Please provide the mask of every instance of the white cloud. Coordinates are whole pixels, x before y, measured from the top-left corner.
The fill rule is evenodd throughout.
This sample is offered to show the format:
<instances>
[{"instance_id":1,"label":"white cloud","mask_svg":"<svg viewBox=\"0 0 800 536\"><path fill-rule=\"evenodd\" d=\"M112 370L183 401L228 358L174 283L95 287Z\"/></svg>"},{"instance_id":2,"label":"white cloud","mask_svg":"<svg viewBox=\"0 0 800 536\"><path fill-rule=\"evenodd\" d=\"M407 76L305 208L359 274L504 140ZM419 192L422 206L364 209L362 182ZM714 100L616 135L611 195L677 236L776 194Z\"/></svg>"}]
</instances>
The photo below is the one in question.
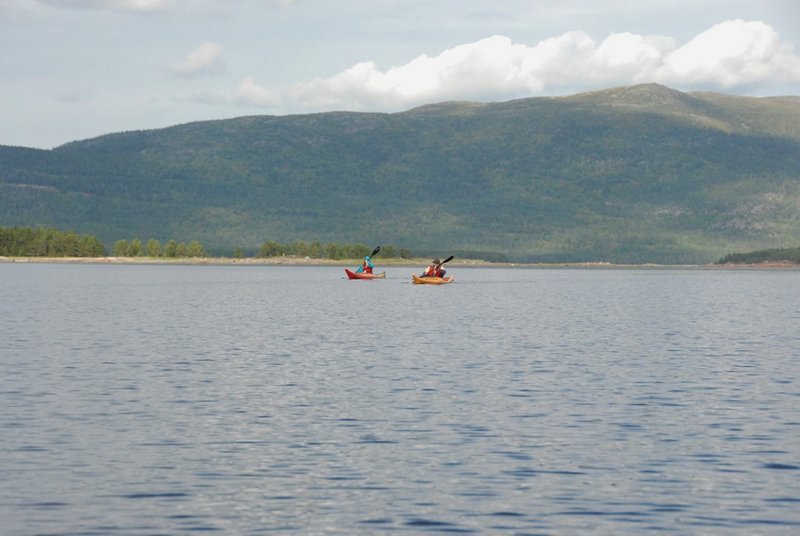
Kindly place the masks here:
<instances>
[{"instance_id":1,"label":"white cloud","mask_svg":"<svg viewBox=\"0 0 800 536\"><path fill-rule=\"evenodd\" d=\"M40 2L63 8L96 9L101 9L115 11L123 11L147 13L164 11L171 8L175 5L175 0L39 0Z\"/></svg>"},{"instance_id":2,"label":"white cloud","mask_svg":"<svg viewBox=\"0 0 800 536\"><path fill-rule=\"evenodd\" d=\"M434 57L422 55L403 65L381 72L374 62L362 62L330 78L318 78L299 84L289 92L288 98L312 109L335 108L349 108L362 109L401 106L436 100L475 98L496 94L509 94L524 93L541 89L539 80L529 75L533 72L526 64L537 59L532 58L528 47L512 43L508 37L494 36L476 42L457 46Z\"/></svg>"},{"instance_id":3,"label":"white cloud","mask_svg":"<svg viewBox=\"0 0 800 536\"><path fill-rule=\"evenodd\" d=\"M734 20L716 25L680 46L673 37L619 33L611 34L599 43L585 32L573 31L530 45L515 43L507 37L497 35L448 49L435 56L421 55L405 64L382 70L372 61L364 61L328 78L317 78L298 84L284 93L283 102L296 109L311 110L349 109L354 110L397 110L424 103L447 100L501 100L526 96L561 94L572 91L655 81L678 88L728 89L782 81L800 82L800 58L772 27L765 23ZM237 90L238 99L258 105L273 106L278 101L275 95L247 78Z\"/></svg>"},{"instance_id":4,"label":"white cloud","mask_svg":"<svg viewBox=\"0 0 800 536\"><path fill-rule=\"evenodd\" d=\"M800 56L794 54L791 45L781 41L777 32L764 22L747 22L740 19L721 23L698 35L683 46L666 55L657 73L656 79L665 83L687 86L713 85L727 89L773 81L800 81Z\"/></svg>"},{"instance_id":5,"label":"white cloud","mask_svg":"<svg viewBox=\"0 0 800 536\"><path fill-rule=\"evenodd\" d=\"M676 44L674 39L668 37L654 36L645 36L628 33L621 33L611 35L598 46L593 54L594 64L607 79L614 80L623 80L627 79L633 82L648 81L659 66L664 55L675 48Z\"/></svg>"},{"instance_id":6,"label":"white cloud","mask_svg":"<svg viewBox=\"0 0 800 536\"><path fill-rule=\"evenodd\" d=\"M31 4L40 4L69 9L95 9L113 11L148 13L183 11L213 7L234 7L235 0L26 0ZM276 7L288 7L300 0L259 0L268 5ZM23 0L15 0L19 3Z\"/></svg>"},{"instance_id":7,"label":"white cloud","mask_svg":"<svg viewBox=\"0 0 800 536\"><path fill-rule=\"evenodd\" d=\"M217 43L209 41L201 44L192 52L188 56L184 61L172 65L173 71L183 75L192 75L217 71L221 69L223 65L223 61L221 57L222 46Z\"/></svg>"},{"instance_id":8,"label":"white cloud","mask_svg":"<svg viewBox=\"0 0 800 536\"><path fill-rule=\"evenodd\" d=\"M248 77L240 82L234 93L234 100L242 104L268 107L276 105L279 101L279 97L269 90L255 83L252 77Z\"/></svg>"}]
</instances>

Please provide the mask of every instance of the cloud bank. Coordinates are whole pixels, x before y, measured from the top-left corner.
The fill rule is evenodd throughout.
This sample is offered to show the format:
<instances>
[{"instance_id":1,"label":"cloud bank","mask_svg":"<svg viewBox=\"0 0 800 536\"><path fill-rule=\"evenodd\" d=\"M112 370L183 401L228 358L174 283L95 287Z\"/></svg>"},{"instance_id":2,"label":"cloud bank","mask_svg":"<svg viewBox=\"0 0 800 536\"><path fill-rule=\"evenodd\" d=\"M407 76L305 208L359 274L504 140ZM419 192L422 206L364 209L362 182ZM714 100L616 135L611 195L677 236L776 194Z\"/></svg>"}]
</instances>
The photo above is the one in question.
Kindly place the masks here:
<instances>
[{"instance_id":1,"label":"cloud bank","mask_svg":"<svg viewBox=\"0 0 800 536\"><path fill-rule=\"evenodd\" d=\"M420 104L448 100L498 100L539 95L552 95L620 85L655 82L682 89L720 89L755 88L771 84L800 82L800 59L790 43L781 40L776 31L766 23L756 21L730 20L716 25L682 44L670 37L615 32L599 43L585 32L573 31L530 45L512 42L508 37L497 35L448 49L433 57L422 55L405 64L382 70L372 61L361 62L329 78L315 78L296 85L281 95L282 104L288 108L308 110L396 110ZM247 78L240 85L236 94L238 101L260 106L273 106L276 102L276 95Z\"/></svg>"}]
</instances>

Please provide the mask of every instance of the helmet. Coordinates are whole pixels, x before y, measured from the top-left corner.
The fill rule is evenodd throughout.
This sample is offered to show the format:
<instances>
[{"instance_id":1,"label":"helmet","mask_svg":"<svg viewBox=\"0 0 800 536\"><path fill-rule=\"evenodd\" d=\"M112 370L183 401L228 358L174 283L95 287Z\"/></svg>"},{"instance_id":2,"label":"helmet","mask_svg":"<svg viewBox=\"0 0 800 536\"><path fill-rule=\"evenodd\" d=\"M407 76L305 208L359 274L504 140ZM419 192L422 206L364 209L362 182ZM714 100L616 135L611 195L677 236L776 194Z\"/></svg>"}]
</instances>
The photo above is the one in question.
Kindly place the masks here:
<instances>
[{"instance_id":1,"label":"helmet","mask_svg":"<svg viewBox=\"0 0 800 536\"><path fill-rule=\"evenodd\" d=\"M434 264L439 264L442 262L437 258L436 257L433 261Z\"/></svg>"}]
</instances>

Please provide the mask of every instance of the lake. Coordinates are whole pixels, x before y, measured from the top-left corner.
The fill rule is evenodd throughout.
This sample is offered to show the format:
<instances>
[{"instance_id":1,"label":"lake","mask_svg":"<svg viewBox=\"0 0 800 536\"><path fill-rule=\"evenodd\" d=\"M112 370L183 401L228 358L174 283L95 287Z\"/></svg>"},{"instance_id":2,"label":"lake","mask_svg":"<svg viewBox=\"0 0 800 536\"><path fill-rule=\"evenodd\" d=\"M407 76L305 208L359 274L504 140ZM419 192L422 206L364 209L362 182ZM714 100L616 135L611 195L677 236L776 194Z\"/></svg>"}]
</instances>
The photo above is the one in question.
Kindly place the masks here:
<instances>
[{"instance_id":1,"label":"lake","mask_svg":"<svg viewBox=\"0 0 800 536\"><path fill-rule=\"evenodd\" d=\"M455 284L411 286L412 267L387 267L387 280L347 281L341 268L318 267L0 264L0 516L4 534L146 535L216 531L227 534L307 534L462 533L487 534L797 534L800 530L800 271L735 270L450 268Z\"/></svg>"}]
</instances>

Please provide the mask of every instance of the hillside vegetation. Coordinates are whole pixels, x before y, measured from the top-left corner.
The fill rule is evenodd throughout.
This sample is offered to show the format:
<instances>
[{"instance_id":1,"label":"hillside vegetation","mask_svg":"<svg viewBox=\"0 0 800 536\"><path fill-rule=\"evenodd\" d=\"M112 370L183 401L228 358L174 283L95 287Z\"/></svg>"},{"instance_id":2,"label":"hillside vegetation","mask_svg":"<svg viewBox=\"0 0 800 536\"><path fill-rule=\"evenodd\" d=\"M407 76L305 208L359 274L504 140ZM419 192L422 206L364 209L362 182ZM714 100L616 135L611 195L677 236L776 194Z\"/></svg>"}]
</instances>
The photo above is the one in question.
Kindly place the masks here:
<instances>
[{"instance_id":1,"label":"hillside vegetation","mask_svg":"<svg viewBox=\"0 0 800 536\"><path fill-rule=\"evenodd\" d=\"M642 85L558 98L532 98L499 103L441 103L394 114L340 112L289 116L256 116L192 123L156 130L119 133L71 143L49 151L0 146L0 225L54 226L94 234L107 244L129 236L201 240L211 253L241 247L254 250L266 241L318 240L331 242L392 243L421 253L452 254L517 261L710 262L730 252L800 243L800 98L747 98L708 93L682 93L659 85Z\"/></svg>"}]
</instances>

